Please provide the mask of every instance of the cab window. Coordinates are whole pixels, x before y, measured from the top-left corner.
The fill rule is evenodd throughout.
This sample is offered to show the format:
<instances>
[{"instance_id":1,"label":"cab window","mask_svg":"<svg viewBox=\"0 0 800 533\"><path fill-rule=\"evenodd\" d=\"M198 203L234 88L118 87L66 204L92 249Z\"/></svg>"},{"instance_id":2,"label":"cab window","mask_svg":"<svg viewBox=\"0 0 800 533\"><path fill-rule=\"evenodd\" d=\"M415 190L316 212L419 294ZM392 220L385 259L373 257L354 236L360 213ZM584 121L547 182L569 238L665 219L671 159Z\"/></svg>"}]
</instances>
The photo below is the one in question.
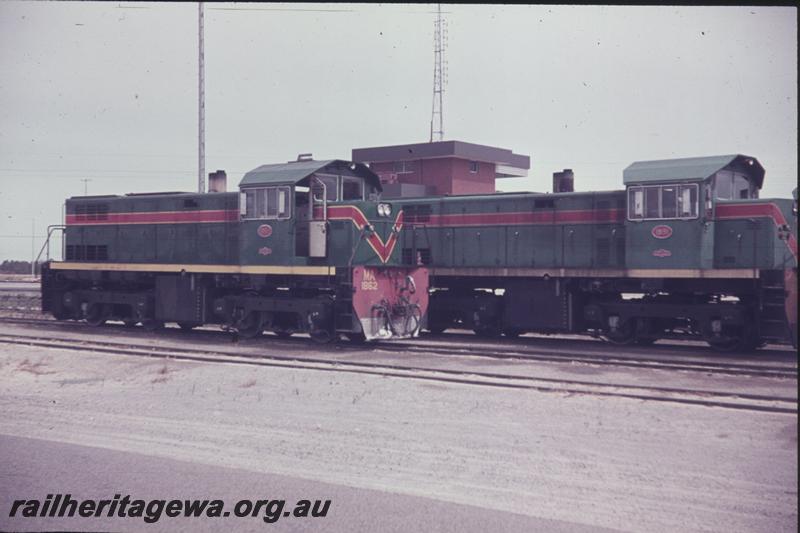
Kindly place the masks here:
<instances>
[{"instance_id":1,"label":"cab window","mask_svg":"<svg viewBox=\"0 0 800 533\"><path fill-rule=\"evenodd\" d=\"M346 176L342 176L342 193L341 197L343 201L354 200L364 200L363 189L363 179Z\"/></svg>"},{"instance_id":2,"label":"cab window","mask_svg":"<svg viewBox=\"0 0 800 533\"><path fill-rule=\"evenodd\" d=\"M291 190L289 186L281 186L279 187L270 187L246 189L242 192L244 207L243 213L245 219L287 219L291 217L291 212L289 199Z\"/></svg>"},{"instance_id":3,"label":"cab window","mask_svg":"<svg viewBox=\"0 0 800 533\"><path fill-rule=\"evenodd\" d=\"M746 174L738 172L722 170L716 173L713 179L712 187L715 199L731 200L756 198L757 194L751 184Z\"/></svg>"},{"instance_id":4,"label":"cab window","mask_svg":"<svg viewBox=\"0 0 800 533\"><path fill-rule=\"evenodd\" d=\"M678 217L683 218L694 218L698 216L698 189L697 185L682 185L679 190L679 194L677 199L678 205Z\"/></svg>"},{"instance_id":5,"label":"cab window","mask_svg":"<svg viewBox=\"0 0 800 533\"><path fill-rule=\"evenodd\" d=\"M743 174L735 173L733 180L733 199L746 199L751 197L751 191L750 182Z\"/></svg>"},{"instance_id":6,"label":"cab window","mask_svg":"<svg viewBox=\"0 0 800 533\"><path fill-rule=\"evenodd\" d=\"M323 190L324 188L325 199L329 202L333 202L338 201L338 176L320 175L315 175L316 179L312 181L312 189L314 192L314 200L320 202L323 200ZM324 187L320 185L324 183Z\"/></svg>"},{"instance_id":7,"label":"cab window","mask_svg":"<svg viewBox=\"0 0 800 533\"><path fill-rule=\"evenodd\" d=\"M662 218L673 218L677 217L677 210L678 186L666 186L661 188L661 212L660 214Z\"/></svg>"},{"instance_id":8,"label":"cab window","mask_svg":"<svg viewBox=\"0 0 800 533\"><path fill-rule=\"evenodd\" d=\"M628 191L628 220L634 220L679 219L696 218L698 214L698 184L671 184L666 185L630 187Z\"/></svg>"},{"instance_id":9,"label":"cab window","mask_svg":"<svg viewBox=\"0 0 800 533\"><path fill-rule=\"evenodd\" d=\"M322 202L323 188L322 184L324 184L325 195L328 202L364 200L364 181L360 178L348 176L320 175L318 173L311 182L314 193L314 200L317 202Z\"/></svg>"},{"instance_id":10,"label":"cab window","mask_svg":"<svg viewBox=\"0 0 800 533\"><path fill-rule=\"evenodd\" d=\"M660 218L660 212L659 197L660 187L645 187L645 218L649 219Z\"/></svg>"}]
</instances>

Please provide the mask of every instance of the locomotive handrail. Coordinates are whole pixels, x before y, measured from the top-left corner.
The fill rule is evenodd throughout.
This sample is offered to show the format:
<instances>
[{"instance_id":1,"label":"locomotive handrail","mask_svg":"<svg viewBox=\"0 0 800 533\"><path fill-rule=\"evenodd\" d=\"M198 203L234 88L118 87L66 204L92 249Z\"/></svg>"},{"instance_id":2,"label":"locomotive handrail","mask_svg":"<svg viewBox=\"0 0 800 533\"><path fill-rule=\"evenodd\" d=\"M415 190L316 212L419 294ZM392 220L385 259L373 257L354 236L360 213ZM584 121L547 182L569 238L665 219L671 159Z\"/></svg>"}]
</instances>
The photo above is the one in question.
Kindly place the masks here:
<instances>
[{"instance_id":1,"label":"locomotive handrail","mask_svg":"<svg viewBox=\"0 0 800 533\"><path fill-rule=\"evenodd\" d=\"M323 202L323 221L327 221L327 188L326 184L315 175L313 179L322 186L323 190L322 200ZM311 220L314 220L314 216L313 212L314 208L314 198L313 187L310 191L311 197L311 203L310 201L311 209Z\"/></svg>"},{"instance_id":2,"label":"locomotive handrail","mask_svg":"<svg viewBox=\"0 0 800 533\"><path fill-rule=\"evenodd\" d=\"M39 252L34 261L34 265L38 264L42 254L46 248L47 252L46 259L48 262L50 259L50 240L51 236L54 231L58 230L62 231L62 235L66 228L66 225L49 225L47 228L47 237L45 242ZM62 260L63 258L63 238L62 240Z\"/></svg>"},{"instance_id":3,"label":"locomotive handrail","mask_svg":"<svg viewBox=\"0 0 800 533\"><path fill-rule=\"evenodd\" d=\"M358 240L353 247L350 257L348 261L348 272L352 267L353 261L362 241L363 241L367 230L367 226L364 226L360 231Z\"/></svg>"}]
</instances>

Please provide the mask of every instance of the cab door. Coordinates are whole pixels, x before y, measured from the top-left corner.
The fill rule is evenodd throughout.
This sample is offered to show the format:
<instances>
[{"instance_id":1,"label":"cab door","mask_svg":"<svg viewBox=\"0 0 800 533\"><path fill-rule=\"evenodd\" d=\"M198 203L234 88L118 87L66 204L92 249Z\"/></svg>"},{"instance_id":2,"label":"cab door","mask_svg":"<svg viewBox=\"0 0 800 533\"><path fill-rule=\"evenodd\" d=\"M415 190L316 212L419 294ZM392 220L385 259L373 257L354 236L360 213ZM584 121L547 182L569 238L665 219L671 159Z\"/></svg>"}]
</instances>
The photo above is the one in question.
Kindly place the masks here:
<instances>
[{"instance_id":1,"label":"cab door","mask_svg":"<svg viewBox=\"0 0 800 533\"><path fill-rule=\"evenodd\" d=\"M291 185L271 185L263 187L255 187L242 190L243 218L239 225L239 238L240 260L242 265L268 265L285 264L293 254L293 245L291 237L293 226L291 191Z\"/></svg>"},{"instance_id":2,"label":"cab door","mask_svg":"<svg viewBox=\"0 0 800 533\"><path fill-rule=\"evenodd\" d=\"M655 269L688 269L709 268L705 265L713 255L713 228L708 225L714 221L705 216L701 217L699 211L700 183L666 183L662 184L633 185L628 188L628 209L625 232L626 246L626 267L634 269L640 268Z\"/></svg>"},{"instance_id":3,"label":"cab door","mask_svg":"<svg viewBox=\"0 0 800 533\"><path fill-rule=\"evenodd\" d=\"M338 179L331 176L315 176L311 177L311 186L309 192L310 216L308 224L308 256L314 258L323 258L327 256L327 215L328 199L335 201L338 196Z\"/></svg>"}]
</instances>

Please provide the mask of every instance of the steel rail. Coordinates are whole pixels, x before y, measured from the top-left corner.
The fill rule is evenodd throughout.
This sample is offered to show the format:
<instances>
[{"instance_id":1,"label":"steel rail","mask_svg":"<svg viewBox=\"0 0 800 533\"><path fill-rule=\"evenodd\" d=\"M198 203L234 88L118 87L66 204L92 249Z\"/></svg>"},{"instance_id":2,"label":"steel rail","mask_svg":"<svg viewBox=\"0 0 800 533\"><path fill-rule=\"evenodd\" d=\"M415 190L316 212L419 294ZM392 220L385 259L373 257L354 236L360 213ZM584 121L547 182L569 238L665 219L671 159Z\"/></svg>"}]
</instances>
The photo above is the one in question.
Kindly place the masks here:
<instances>
[{"instance_id":1,"label":"steel rail","mask_svg":"<svg viewBox=\"0 0 800 533\"><path fill-rule=\"evenodd\" d=\"M599 353L578 353L559 349L514 345L507 346L473 345L457 345L439 346L424 339L416 339L412 341L399 341L365 344L363 349L380 350L387 352L435 355L446 357L475 357L500 360L531 361L538 361L550 363L580 363L593 365L661 370L698 372L731 375L798 379L798 365L775 365L689 360L676 360L668 354L664 358L644 357L638 354L633 354L629 357ZM0 318L0 322L38 325L47 324L57 327L68 327L73 330L76 326L96 330L81 322L61 322L48 319L26 318ZM283 339L278 342L291 344L308 343L305 337L294 339ZM203 334L218 335L227 333L207 330ZM358 346L350 345L356 350ZM322 348L315 345L316 350Z\"/></svg>"},{"instance_id":2,"label":"steel rail","mask_svg":"<svg viewBox=\"0 0 800 533\"><path fill-rule=\"evenodd\" d=\"M797 398L773 395L749 394L736 391L728 392L580 381L535 376L421 367L417 366L348 361L270 354L249 355L225 350L208 350L140 345L102 341L48 338L33 336L0 334L0 344L32 346L55 349L64 349L187 361L240 364L298 369L341 372L472 385L572 394L621 398L776 413L797 414Z\"/></svg>"},{"instance_id":3,"label":"steel rail","mask_svg":"<svg viewBox=\"0 0 800 533\"><path fill-rule=\"evenodd\" d=\"M661 359L636 356L628 358L608 355L567 352L555 353L550 349L511 347L500 349L488 346L466 346L452 345L448 347L441 347L421 342L413 345L396 343L391 345L383 344L379 347L385 351L441 354L451 356L480 357L498 359L554 362L561 363L569 362L660 370L673 370L738 375L769 377L797 378L798 370L797 366L774 366L747 364L728 362L696 361L672 361Z\"/></svg>"}]
</instances>

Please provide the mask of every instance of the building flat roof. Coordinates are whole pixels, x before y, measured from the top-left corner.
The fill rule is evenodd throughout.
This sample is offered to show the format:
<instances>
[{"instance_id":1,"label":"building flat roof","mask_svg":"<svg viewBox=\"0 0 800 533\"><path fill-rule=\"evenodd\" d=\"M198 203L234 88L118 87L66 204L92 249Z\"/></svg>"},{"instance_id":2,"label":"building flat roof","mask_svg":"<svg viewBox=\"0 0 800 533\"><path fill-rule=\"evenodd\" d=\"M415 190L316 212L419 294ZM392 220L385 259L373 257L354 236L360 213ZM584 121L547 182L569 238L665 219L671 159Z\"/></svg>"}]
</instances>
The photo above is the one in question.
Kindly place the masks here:
<instances>
[{"instance_id":1,"label":"building flat roof","mask_svg":"<svg viewBox=\"0 0 800 533\"><path fill-rule=\"evenodd\" d=\"M526 155L514 154L512 150L452 140L435 142L376 147L358 148L352 150L352 160L356 162L380 162L453 157L475 161L488 162L526 170L530 168L530 157Z\"/></svg>"}]
</instances>

